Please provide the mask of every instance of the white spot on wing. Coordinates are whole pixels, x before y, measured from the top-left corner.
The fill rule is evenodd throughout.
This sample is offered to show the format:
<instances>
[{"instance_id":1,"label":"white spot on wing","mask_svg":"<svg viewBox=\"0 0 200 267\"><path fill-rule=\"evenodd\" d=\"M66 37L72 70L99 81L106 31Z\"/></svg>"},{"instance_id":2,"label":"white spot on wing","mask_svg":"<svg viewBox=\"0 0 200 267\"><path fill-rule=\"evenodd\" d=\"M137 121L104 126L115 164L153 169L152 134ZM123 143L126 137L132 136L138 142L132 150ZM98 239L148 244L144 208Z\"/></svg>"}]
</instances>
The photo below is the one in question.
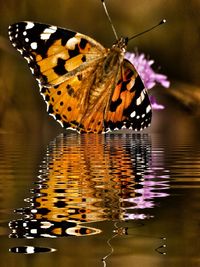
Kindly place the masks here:
<instances>
[{"instance_id":1,"label":"white spot on wing","mask_svg":"<svg viewBox=\"0 0 200 267\"><path fill-rule=\"evenodd\" d=\"M17 49L21 55L22 53L23 55L23 50L21 49Z\"/></svg>"},{"instance_id":2,"label":"white spot on wing","mask_svg":"<svg viewBox=\"0 0 200 267\"><path fill-rule=\"evenodd\" d=\"M23 222L23 227L27 227L27 223L25 222Z\"/></svg>"},{"instance_id":3,"label":"white spot on wing","mask_svg":"<svg viewBox=\"0 0 200 267\"><path fill-rule=\"evenodd\" d=\"M146 113L149 113L151 110L151 106L149 104L146 109Z\"/></svg>"},{"instance_id":4,"label":"white spot on wing","mask_svg":"<svg viewBox=\"0 0 200 267\"><path fill-rule=\"evenodd\" d=\"M144 92L146 91L143 90L140 95L137 99L136 101L136 105L140 105L143 101L145 97L145 93Z\"/></svg>"},{"instance_id":5,"label":"white spot on wing","mask_svg":"<svg viewBox=\"0 0 200 267\"><path fill-rule=\"evenodd\" d=\"M42 237L49 238L57 238L57 236L48 234L41 234Z\"/></svg>"},{"instance_id":6,"label":"white spot on wing","mask_svg":"<svg viewBox=\"0 0 200 267\"><path fill-rule=\"evenodd\" d=\"M63 127L64 127L62 121L58 120L56 121Z\"/></svg>"},{"instance_id":7,"label":"white spot on wing","mask_svg":"<svg viewBox=\"0 0 200 267\"><path fill-rule=\"evenodd\" d=\"M33 209L32 208L31 213L37 213L37 209Z\"/></svg>"},{"instance_id":8,"label":"white spot on wing","mask_svg":"<svg viewBox=\"0 0 200 267\"><path fill-rule=\"evenodd\" d=\"M33 254L35 251L34 247L30 246L27 246L26 249L26 253L29 254Z\"/></svg>"},{"instance_id":9,"label":"white spot on wing","mask_svg":"<svg viewBox=\"0 0 200 267\"><path fill-rule=\"evenodd\" d=\"M50 113L47 111L50 116L51 116L56 120L57 120L55 115L52 113Z\"/></svg>"},{"instance_id":10,"label":"white spot on wing","mask_svg":"<svg viewBox=\"0 0 200 267\"><path fill-rule=\"evenodd\" d=\"M51 26L48 28L52 30L52 33L56 31L57 29L57 27L55 26Z\"/></svg>"},{"instance_id":11,"label":"white spot on wing","mask_svg":"<svg viewBox=\"0 0 200 267\"><path fill-rule=\"evenodd\" d=\"M32 234L37 234L37 229L31 229L30 232Z\"/></svg>"},{"instance_id":12,"label":"white spot on wing","mask_svg":"<svg viewBox=\"0 0 200 267\"><path fill-rule=\"evenodd\" d=\"M70 127L65 128L70 130L77 131L80 135L80 133L77 129Z\"/></svg>"},{"instance_id":13,"label":"white spot on wing","mask_svg":"<svg viewBox=\"0 0 200 267\"><path fill-rule=\"evenodd\" d=\"M34 73L34 69L30 67L30 70L33 75Z\"/></svg>"},{"instance_id":14,"label":"white spot on wing","mask_svg":"<svg viewBox=\"0 0 200 267\"><path fill-rule=\"evenodd\" d=\"M75 45L78 43L79 43L80 40L78 38L74 37L70 38L67 42L67 44L66 44L68 48L72 50L75 49Z\"/></svg>"},{"instance_id":15,"label":"white spot on wing","mask_svg":"<svg viewBox=\"0 0 200 267\"><path fill-rule=\"evenodd\" d=\"M34 23L32 22L27 22L27 24L25 28L26 29L30 29L34 27Z\"/></svg>"},{"instance_id":16,"label":"white spot on wing","mask_svg":"<svg viewBox=\"0 0 200 267\"><path fill-rule=\"evenodd\" d=\"M105 131L102 132L103 134L108 133L113 131L109 128L106 128Z\"/></svg>"},{"instance_id":17,"label":"white spot on wing","mask_svg":"<svg viewBox=\"0 0 200 267\"><path fill-rule=\"evenodd\" d=\"M130 115L131 119L132 118L136 116L136 112L134 110Z\"/></svg>"},{"instance_id":18,"label":"white spot on wing","mask_svg":"<svg viewBox=\"0 0 200 267\"><path fill-rule=\"evenodd\" d=\"M29 64L31 60L29 59L31 58L26 57L23 58L26 59Z\"/></svg>"},{"instance_id":19,"label":"white spot on wing","mask_svg":"<svg viewBox=\"0 0 200 267\"><path fill-rule=\"evenodd\" d=\"M30 43L32 44L30 45L32 49L35 49L33 50L37 49L37 43L36 42L32 42L34 43Z\"/></svg>"},{"instance_id":20,"label":"white spot on wing","mask_svg":"<svg viewBox=\"0 0 200 267\"><path fill-rule=\"evenodd\" d=\"M46 34L48 33L42 33L40 36L41 40L48 40L50 37L51 33Z\"/></svg>"},{"instance_id":21,"label":"white spot on wing","mask_svg":"<svg viewBox=\"0 0 200 267\"><path fill-rule=\"evenodd\" d=\"M51 34L55 33L57 29L57 27L56 26L52 26L50 27L45 29L41 35L40 36L41 39L44 40L48 40L50 38Z\"/></svg>"},{"instance_id":22,"label":"white spot on wing","mask_svg":"<svg viewBox=\"0 0 200 267\"><path fill-rule=\"evenodd\" d=\"M37 81L40 86L41 82L39 78L36 78Z\"/></svg>"},{"instance_id":23,"label":"white spot on wing","mask_svg":"<svg viewBox=\"0 0 200 267\"><path fill-rule=\"evenodd\" d=\"M53 226L53 224L49 222L43 221L41 223L41 228L46 229L51 228L49 227Z\"/></svg>"}]
</instances>

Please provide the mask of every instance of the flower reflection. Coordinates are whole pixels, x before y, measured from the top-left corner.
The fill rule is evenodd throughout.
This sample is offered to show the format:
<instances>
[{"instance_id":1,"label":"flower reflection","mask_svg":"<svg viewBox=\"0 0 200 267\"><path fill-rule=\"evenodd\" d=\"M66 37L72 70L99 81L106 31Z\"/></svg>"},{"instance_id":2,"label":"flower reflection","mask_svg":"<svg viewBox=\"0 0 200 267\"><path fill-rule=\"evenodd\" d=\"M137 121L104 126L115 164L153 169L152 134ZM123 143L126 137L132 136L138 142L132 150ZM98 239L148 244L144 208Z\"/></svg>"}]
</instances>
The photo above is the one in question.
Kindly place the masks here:
<instances>
[{"instance_id":1,"label":"flower reflection","mask_svg":"<svg viewBox=\"0 0 200 267\"><path fill-rule=\"evenodd\" d=\"M150 218L151 216L149 208L153 208L157 197L167 197L166 189L168 188L168 175L162 166L162 151L152 151L150 136L148 134L94 135L61 134L54 141L49 144L45 157L41 164L38 177L35 188L31 190L32 196L28 199L29 207L18 209L17 212L23 214L23 218L18 220L11 221L9 225L12 232L10 237L21 238L56 237L72 235L81 236L98 234L102 231L94 227L89 223L104 221L120 221ZM158 163L161 167L157 169Z\"/></svg>"}]
</instances>

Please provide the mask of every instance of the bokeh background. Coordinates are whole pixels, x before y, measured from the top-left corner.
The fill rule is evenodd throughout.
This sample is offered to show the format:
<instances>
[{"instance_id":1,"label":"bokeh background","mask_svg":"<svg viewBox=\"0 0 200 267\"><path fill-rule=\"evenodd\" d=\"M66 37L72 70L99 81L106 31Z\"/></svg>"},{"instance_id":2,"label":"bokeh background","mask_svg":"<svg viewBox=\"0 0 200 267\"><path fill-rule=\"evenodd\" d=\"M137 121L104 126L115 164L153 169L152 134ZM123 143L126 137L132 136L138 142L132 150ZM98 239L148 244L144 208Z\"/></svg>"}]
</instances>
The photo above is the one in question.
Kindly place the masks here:
<instances>
[{"instance_id":1,"label":"bokeh background","mask_svg":"<svg viewBox=\"0 0 200 267\"><path fill-rule=\"evenodd\" d=\"M131 36L148 28L165 18L167 23L153 31L133 40L128 47L129 52L137 50L144 53L150 58L155 60L154 69L168 76L172 86L168 89L157 87L151 91L164 106L166 110L157 112L154 116L152 129L156 131L171 123L173 116L173 122L179 122L182 128L186 117L190 120L194 120L195 124L199 123L200 105L200 20L200 0L187 1L179 0L106 0L111 17L119 35ZM0 0L0 132L27 132L43 134L54 131L61 131L60 125L46 114L46 105L39 93L38 85L28 69L26 61L21 56L11 45L8 39L7 30L9 24L24 20L30 20L52 24L74 30L89 35L107 47L112 45L114 38L111 28L106 17L100 0L42 0L18 0Z\"/></svg>"}]
</instances>

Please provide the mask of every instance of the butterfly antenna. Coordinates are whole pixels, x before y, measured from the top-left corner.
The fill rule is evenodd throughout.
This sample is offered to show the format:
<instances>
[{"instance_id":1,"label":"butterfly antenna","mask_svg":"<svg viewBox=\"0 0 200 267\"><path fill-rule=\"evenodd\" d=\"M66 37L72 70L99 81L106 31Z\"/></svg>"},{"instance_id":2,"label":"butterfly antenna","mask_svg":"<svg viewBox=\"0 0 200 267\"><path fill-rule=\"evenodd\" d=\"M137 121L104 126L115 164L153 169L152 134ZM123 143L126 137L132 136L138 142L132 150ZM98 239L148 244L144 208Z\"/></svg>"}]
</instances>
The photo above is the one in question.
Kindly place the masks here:
<instances>
[{"instance_id":1,"label":"butterfly antenna","mask_svg":"<svg viewBox=\"0 0 200 267\"><path fill-rule=\"evenodd\" d=\"M133 39L141 35L143 35L143 34L148 32L152 30L165 23L166 23L166 19L163 19L163 20L159 22L159 23L152 27L142 32L135 35L130 38L128 38L128 41Z\"/></svg>"},{"instance_id":2,"label":"butterfly antenna","mask_svg":"<svg viewBox=\"0 0 200 267\"><path fill-rule=\"evenodd\" d=\"M116 31L111 19L106 6L105 1L106 0L101 0L102 4L103 4L104 10L109 21L111 26L116 39L117 41L119 39Z\"/></svg>"}]
</instances>

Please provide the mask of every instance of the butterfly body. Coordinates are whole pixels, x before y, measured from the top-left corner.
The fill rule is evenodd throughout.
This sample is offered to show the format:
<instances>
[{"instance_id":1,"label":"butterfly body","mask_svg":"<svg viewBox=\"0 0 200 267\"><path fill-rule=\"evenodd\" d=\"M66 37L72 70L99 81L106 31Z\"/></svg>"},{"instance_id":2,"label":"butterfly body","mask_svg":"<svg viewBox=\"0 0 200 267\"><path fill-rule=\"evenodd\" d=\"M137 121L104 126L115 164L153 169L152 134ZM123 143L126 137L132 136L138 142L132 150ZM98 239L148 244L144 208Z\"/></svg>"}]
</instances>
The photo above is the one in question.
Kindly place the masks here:
<instances>
[{"instance_id":1,"label":"butterfly body","mask_svg":"<svg viewBox=\"0 0 200 267\"><path fill-rule=\"evenodd\" d=\"M99 43L93 39L85 35L70 30L64 29L49 25L30 22L20 22L9 26L9 37L13 45L22 55L27 60L31 71L36 78L40 87L40 91L47 105L47 111L51 115L66 129L70 128L82 133L87 132L99 133L122 128L128 128L136 130L140 130L149 126L151 119L151 107L148 96L140 77L132 64L124 58L128 39L123 37L116 41L110 49L105 48Z\"/></svg>"}]
</instances>

